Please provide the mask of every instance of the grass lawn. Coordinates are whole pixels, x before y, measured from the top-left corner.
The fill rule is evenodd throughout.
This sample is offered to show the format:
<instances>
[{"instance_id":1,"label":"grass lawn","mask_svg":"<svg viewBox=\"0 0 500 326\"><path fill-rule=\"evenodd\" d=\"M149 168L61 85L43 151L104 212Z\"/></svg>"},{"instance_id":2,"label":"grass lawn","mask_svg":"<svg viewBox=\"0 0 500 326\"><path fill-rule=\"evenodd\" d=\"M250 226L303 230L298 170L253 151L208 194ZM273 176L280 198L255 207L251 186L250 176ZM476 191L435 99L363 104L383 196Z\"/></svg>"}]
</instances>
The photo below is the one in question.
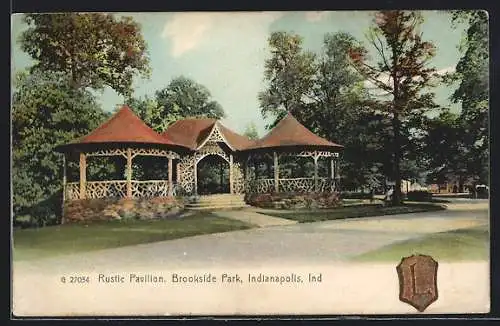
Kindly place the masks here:
<instances>
[{"instance_id":1,"label":"grass lawn","mask_svg":"<svg viewBox=\"0 0 500 326\"><path fill-rule=\"evenodd\" d=\"M487 260L489 257L489 232L487 226L480 226L471 228L454 230L450 231L430 234L418 239L413 239L389 245L363 254L355 257L351 260L368 262L379 261L391 261L398 262L404 257L410 256L413 254L423 254L432 256L437 261L481 260Z\"/></svg>"},{"instance_id":2,"label":"grass lawn","mask_svg":"<svg viewBox=\"0 0 500 326\"><path fill-rule=\"evenodd\" d=\"M126 220L88 223L88 225L78 224L72 224L53 226L35 229L15 229L13 235L14 242L13 255L13 260L24 260L103 249L167 240L197 235L239 230L251 228L253 226L240 221L215 216L208 212L198 212L193 215L178 219L152 220Z\"/></svg>"},{"instance_id":3,"label":"grass lawn","mask_svg":"<svg viewBox=\"0 0 500 326\"><path fill-rule=\"evenodd\" d=\"M278 217L295 220L301 223L340 219L376 216L423 212L430 211L443 210L444 208L438 205L417 203L409 203L402 206L389 207L385 207L376 204L358 205L347 207L343 207L326 211L307 211L285 212L266 212L265 214Z\"/></svg>"}]
</instances>

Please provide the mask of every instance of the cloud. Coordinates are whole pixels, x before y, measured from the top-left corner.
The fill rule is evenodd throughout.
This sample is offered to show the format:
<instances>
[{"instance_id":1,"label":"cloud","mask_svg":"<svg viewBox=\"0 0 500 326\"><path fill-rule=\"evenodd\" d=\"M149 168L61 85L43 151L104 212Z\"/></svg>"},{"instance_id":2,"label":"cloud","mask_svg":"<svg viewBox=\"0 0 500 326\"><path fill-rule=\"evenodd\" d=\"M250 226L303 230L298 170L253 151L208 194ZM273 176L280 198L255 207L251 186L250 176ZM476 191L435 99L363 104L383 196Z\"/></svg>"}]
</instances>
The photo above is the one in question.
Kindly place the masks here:
<instances>
[{"instance_id":1,"label":"cloud","mask_svg":"<svg viewBox=\"0 0 500 326\"><path fill-rule=\"evenodd\" d=\"M191 50L198 48L204 41L208 39L211 32L219 26L223 25L231 28L238 24L238 20L255 20L256 17L258 21L268 24L284 15L280 12L240 13L233 13L217 12L213 13L205 12L186 12L182 13L175 13L164 26L161 37L169 39L172 43L171 56L178 57Z\"/></svg>"},{"instance_id":2,"label":"cloud","mask_svg":"<svg viewBox=\"0 0 500 326\"><path fill-rule=\"evenodd\" d=\"M192 49L196 48L204 39L204 37L213 25L214 19L212 15L205 13L176 13L165 25L161 35L164 38L170 38L172 42L172 56L177 57Z\"/></svg>"},{"instance_id":3,"label":"cloud","mask_svg":"<svg viewBox=\"0 0 500 326\"><path fill-rule=\"evenodd\" d=\"M328 16L328 12L326 11L309 11L311 12L306 12L305 15L306 20L313 22L321 21L323 19L327 16Z\"/></svg>"}]
</instances>

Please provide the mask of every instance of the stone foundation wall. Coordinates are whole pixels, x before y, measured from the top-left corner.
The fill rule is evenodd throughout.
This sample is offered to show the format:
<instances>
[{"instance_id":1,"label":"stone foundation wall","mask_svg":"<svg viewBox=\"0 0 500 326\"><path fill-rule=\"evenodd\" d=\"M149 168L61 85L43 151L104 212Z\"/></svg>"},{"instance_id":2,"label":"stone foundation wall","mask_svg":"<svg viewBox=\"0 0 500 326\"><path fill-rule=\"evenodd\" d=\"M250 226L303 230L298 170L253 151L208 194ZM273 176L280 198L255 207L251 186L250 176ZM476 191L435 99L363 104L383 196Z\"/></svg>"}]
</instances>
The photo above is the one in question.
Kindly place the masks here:
<instances>
[{"instance_id":1,"label":"stone foundation wall","mask_svg":"<svg viewBox=\"0 0 500 326\"><path fill-rule=\"evenodd\" d=\"M338 193L324 192L326 193L276 193L254 194L247 194L245 197L245 201L250 205L263 208L284 209L300 209L331 208L340 206L341 202Z\"/></svg>"},{"instance_id":2,"label":"stone foundation wall","mask_svg":"<svg viewBox=\"0 0 500 326\"><path fill-rule=\"evenodd\" d=\"M111 198L91 199L69 201L64 204L62 223L71 223L85 221L120 220L123 219L144 219L171 218L176 216L183 210L184 206L182 199L171 197L159 197L157 198L151 198L129 199L124 198L116 199Z\"/></svg>"}]
</instances>

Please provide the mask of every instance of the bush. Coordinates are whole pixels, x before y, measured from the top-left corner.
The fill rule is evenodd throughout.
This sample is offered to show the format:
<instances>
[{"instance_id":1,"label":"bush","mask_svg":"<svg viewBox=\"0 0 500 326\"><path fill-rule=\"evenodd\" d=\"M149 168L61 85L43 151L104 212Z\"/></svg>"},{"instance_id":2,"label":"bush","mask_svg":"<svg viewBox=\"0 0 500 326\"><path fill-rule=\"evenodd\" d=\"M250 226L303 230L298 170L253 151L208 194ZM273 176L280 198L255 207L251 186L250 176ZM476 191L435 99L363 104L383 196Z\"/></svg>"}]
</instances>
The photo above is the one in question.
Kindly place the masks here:
<instances>
[{"instance_id":1,"label":"bush","mask_svg":"<svg viewBox=\"0 0 500 326\"><path fill-rule=\"evenodd\" d=\"M372 195L371 193L359 192L342 192L340 196L342 200L343 199L372 199Z\"/></svg>"},{"instance_id":2,"label":"bush","mask_svg":"<svg viewBox=\"0 0 500 326\"><path fill-rule=\"evenodd\" d=\"M432 199L432 193L428 191L411 191L407 193L407 200L414 201L431 201Z\"/></svg>"},{"instance_id":3,"label":"bush","mask_svg":"<svg viewBox=\"0 0 500 326\"><path fill-rule=\"evenodd\" d=\"M340 206L339 194L326 192L324 193L281 193L249 194L245 195L245 201L250 205L262 208L293 209L300 209L305 208L309 209L314 208L330 208Z\"/></svg>"}]
</instances>

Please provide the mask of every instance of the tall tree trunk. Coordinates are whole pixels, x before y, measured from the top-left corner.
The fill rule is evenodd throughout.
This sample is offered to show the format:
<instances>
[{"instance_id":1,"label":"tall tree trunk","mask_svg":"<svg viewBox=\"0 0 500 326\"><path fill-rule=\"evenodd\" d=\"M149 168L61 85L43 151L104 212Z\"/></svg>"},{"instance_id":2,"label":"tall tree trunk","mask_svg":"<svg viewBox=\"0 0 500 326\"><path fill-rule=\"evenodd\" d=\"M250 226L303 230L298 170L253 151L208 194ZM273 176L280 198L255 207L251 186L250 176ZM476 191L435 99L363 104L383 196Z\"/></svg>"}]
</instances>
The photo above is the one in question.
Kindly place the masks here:
<instances>
[{"instance_id":1,"label":"tall tree trunk","mask_svg":"<svg viewBox=\"0 0 500 326\"><path fill-rule=\"evenodd\" d=\"M401 136L400 131L401 126L400 125L399 115L395 111L393 115L392 123L394 134L394 147L393 151L394 157L394 174L395 188L393 194L393 205L400 205L402 202L401 183L401 173L400 169L401 153L400 140Z\"/></svg>"}]
</instances>

